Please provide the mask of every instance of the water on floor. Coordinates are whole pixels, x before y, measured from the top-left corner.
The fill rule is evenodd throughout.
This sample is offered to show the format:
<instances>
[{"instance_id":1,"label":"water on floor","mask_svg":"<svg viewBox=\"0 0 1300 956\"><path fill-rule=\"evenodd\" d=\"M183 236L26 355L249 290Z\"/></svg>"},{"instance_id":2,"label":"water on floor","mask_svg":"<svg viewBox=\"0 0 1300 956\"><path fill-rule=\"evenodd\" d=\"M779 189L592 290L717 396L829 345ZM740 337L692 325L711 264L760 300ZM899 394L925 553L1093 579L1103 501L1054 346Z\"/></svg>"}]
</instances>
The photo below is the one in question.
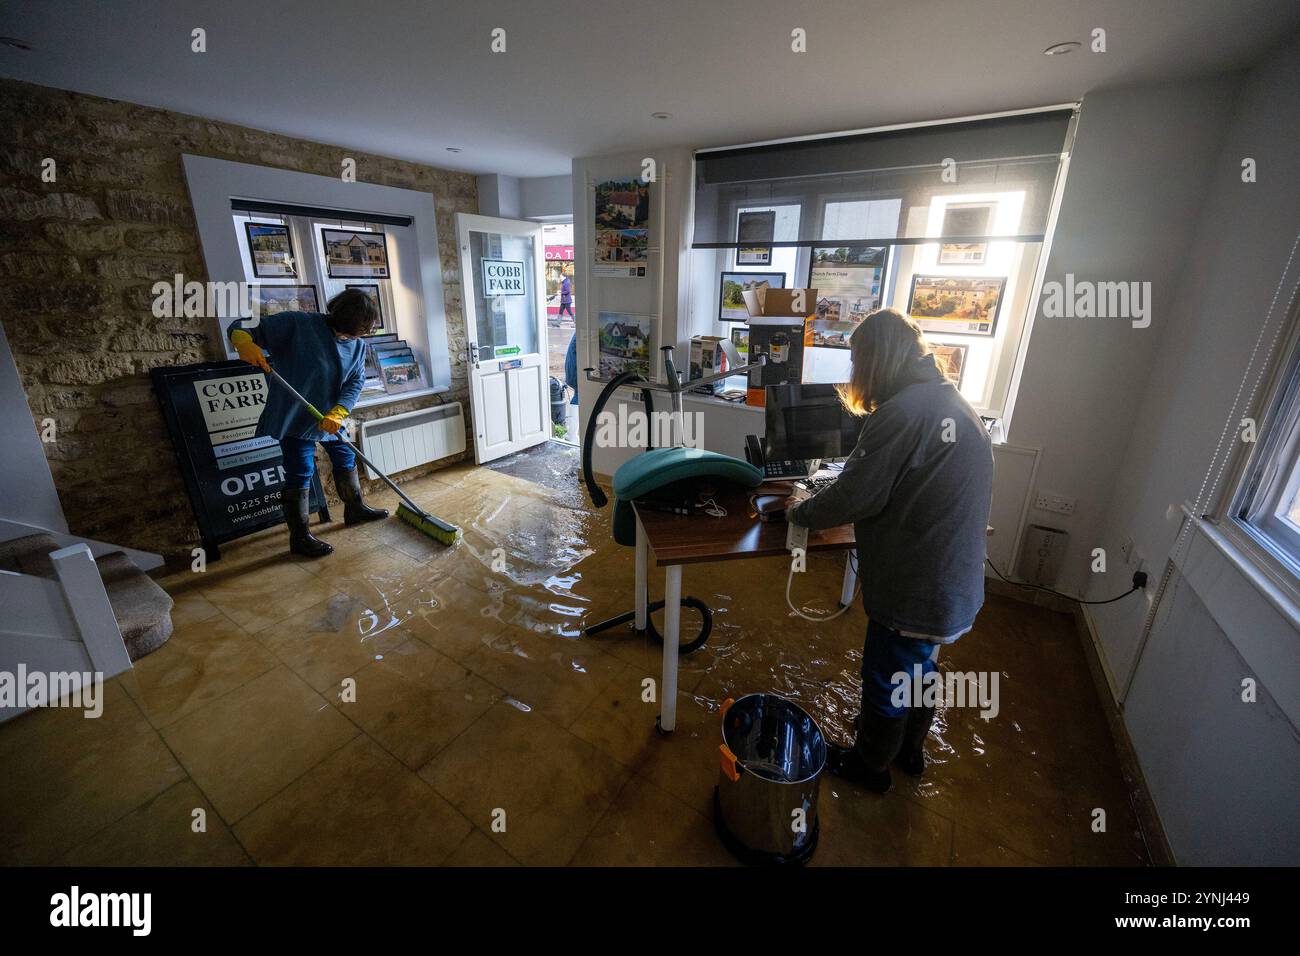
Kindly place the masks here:
<instances>
[{"instance_id":1,"label":"water on floor","mask_svg":"<svg viewBox=\"0 0 1300 956\"><path fill-rule=\"evenodd\" d=\"M856 713L864 616L857 607L831 623L810 623L791 614L784 602L784 559L687 566L684 589L714 607L715 629L706 646L681 659L677 731L668 739L655 734L661 647L623 627L586 638L583 628L632 607L633 555L610 536L609 508L593 512L576 480L576 452L561 450L497 468L454 467L406 486L422 507L463 527L463 539L448 549L394 520L346 529L340 522L319 531L337 550L319 562L288 556L282 528L230 544L206 572L180 574L162 582L177 600L173 639L106 688L105 715L94 722L66 709L36 712L0 727L0 863L503 864L729 864L710 824L722 700L764 690L789 696L813 714L832 741L849 742ZM972 706L941 711L927 746L931 764L921 781L895 772L896 790L881 798L830 777L823 781L818 864L1142 864L1147 855L1073 625L1066 616L991 595L974 630L940 657L943 670L998 672L1001 710L987 721ZM797 601L814 612L835 607L843 557L817 555L796 588ZM189 824L196 808L209 815L206 834L195 834ZM380 492L371 502L393 509L396 496ZM663 583L652 573L652 599Z\"/></svg>"}]
</instances>

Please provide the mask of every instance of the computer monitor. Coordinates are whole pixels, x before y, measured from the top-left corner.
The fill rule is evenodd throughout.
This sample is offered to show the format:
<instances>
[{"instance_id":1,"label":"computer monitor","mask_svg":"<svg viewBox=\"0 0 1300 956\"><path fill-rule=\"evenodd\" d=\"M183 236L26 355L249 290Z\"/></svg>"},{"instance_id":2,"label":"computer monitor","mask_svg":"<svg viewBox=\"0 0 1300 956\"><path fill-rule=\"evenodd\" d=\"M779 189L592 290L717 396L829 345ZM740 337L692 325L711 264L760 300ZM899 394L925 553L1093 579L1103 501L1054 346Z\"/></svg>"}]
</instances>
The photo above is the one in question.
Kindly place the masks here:
<instances>
[{"instance_id":1,"label":"computer monitor","mask_svg":"<svg viewBox=\"0 0 1300 956\"><path fill-rule=\"evenodd\" d=\"M857 442L863 420L852 415L843 405L833 384L797 384L767 385L765 414L766 424L764 450L769 461L845 458L850 455Z\"/></svg>"}]
</instances>

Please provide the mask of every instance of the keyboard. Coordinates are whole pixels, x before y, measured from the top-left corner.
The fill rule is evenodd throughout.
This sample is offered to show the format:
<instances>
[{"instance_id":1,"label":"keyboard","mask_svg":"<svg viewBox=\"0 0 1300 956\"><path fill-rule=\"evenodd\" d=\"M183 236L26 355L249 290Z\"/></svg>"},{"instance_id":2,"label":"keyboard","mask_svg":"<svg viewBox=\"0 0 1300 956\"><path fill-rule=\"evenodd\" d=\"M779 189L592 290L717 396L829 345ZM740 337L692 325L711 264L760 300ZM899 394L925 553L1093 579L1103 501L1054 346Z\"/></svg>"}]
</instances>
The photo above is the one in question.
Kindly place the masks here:
<instances>
[{"instance_id":1,"label":"keyboard","mask_svg":"<svg viewBox=\"0 0 1300 956\"><path fill-rule=\"evenodd\" d=\"M837 480L838 475L822 475L815 477L807 478L797 482L799 486L805 489L811 494L815 494L823 490Z\"/></svg>"},{"instance_id":2,"label":"keyboard","mask_svg":"<svg viewBox=\"0 0 1300 956\"><path fill-rule=\"evenodd\" d=\"M775 461L768 460L764 465L764 477L768 479L798 479L807 478L813 470L813 463L809 460Z\"/></svg>"}]
</instances>

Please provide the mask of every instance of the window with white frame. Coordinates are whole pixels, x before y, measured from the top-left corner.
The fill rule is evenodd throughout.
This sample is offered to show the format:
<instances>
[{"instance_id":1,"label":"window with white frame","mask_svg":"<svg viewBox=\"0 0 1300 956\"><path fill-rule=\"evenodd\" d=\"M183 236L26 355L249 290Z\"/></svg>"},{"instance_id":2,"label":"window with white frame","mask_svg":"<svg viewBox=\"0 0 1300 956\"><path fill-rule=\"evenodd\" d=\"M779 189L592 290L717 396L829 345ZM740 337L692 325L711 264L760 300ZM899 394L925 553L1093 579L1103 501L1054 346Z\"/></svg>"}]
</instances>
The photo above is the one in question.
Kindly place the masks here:
<instances>
[{"instance_id":1,"label":"window with white frame","mask_svg":"<svg viewBox=\"0 0 1300 956\"><path fill-rule=\"evenodd\" d=\"M1258 424L1251 419L1241 422L1242 429L1255 428L1254 441L1245 443L1251 450L1246 459L1237 490L1230 503L1228 518L1262 554L1270 570L1284 577L1293 590L1300 589L1300 329L1300 300L1293 300L1290 318L1292 344L1286 360L1279 368L1274 386Z\"/></svg>"}]
</instances>

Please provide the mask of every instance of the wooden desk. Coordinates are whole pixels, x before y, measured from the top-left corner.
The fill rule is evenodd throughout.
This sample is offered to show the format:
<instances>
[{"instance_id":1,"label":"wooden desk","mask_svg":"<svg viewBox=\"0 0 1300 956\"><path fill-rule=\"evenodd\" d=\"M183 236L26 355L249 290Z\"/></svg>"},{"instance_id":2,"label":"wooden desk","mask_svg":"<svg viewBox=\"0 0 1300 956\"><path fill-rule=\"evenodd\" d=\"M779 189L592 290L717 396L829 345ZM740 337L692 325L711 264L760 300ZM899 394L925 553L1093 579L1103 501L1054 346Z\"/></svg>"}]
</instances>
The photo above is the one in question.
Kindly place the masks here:
<instances>
[{"instance_id":1,"label":"wooden desk","mask_svg":"<svg viewBox=\"0 0 1300 956\"><path fill-rule=\"evenodd\" d=\"M688 516L633 505L637 516L635 625L638 631L645 631L649 554L654 553L655 566L665 568L664 620L660 731L667 733L675 728L683 565L786 555L786 522L761 522L748 504L751 494L788 492L789 483L762 487L751 493L735 487L720 493L714 499L728 514L719 518L701 512ZM809 533L808 551L851 550L856 544L852 525ZM840 603L847 604L852 600L857 585L851 562L846 560Z\"/></svg>"}]
</instances>

